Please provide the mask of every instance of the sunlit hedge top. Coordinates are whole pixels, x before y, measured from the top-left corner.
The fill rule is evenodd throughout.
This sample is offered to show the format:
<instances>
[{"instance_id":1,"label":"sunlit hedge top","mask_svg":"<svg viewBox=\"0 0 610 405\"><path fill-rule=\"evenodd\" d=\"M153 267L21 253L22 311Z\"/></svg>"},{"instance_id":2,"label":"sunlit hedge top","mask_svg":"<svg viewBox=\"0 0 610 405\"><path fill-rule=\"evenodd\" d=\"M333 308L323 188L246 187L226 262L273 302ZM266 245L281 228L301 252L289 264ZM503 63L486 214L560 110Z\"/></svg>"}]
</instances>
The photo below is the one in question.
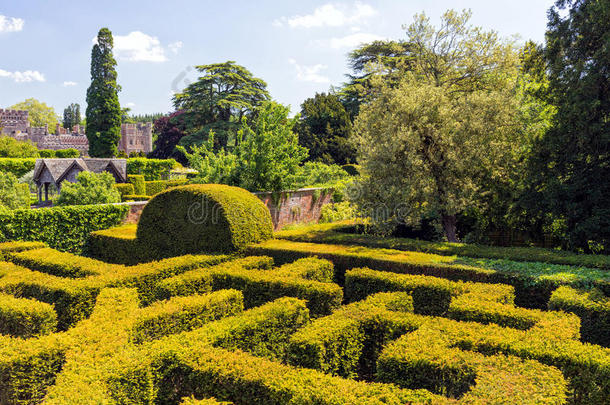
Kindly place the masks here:
<instances>
[{"instance_id":1,"label":"sunlit hedge top","mask_svg":"<svg viewBox=\"0 0 610 405\"><path fill-rule=\"evenodd\" d=\"M223 185L208 184L204 185L191 185L173 188L157 194L144 208L138 225L137 239L149 249L154 249L164 256L174 256L198 252L229 252L241 250L249 244L271 239L273 230L270 213L264 204L256 197L244 189Z\"/></svg>"}]
</instances>

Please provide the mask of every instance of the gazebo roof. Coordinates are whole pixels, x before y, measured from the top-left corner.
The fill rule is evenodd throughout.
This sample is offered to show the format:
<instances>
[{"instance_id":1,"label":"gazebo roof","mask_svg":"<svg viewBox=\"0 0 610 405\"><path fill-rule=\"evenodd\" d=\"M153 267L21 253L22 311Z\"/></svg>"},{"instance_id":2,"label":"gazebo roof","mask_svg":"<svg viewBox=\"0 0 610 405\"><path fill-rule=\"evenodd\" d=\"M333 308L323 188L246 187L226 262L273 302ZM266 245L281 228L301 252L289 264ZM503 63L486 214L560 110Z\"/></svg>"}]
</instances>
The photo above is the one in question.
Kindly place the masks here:
<instances>
[{"instance_id":1,"label":"gazebo roof","mask_svg":"<svg viewBox=\"0 0 610 405\"><path fill-rule=\"evenodd\" d=\"M34 181L38 180L46 168L50 174L55 183L60 183L74 166L78 166L83 171L90 171L94 173L100 173L106 171L112 171L119 177L121 181L126 181L127 177L126 170L126 159L120 159L69 158L56 158L52 159L37 159L34 171Z\"/></svg>"}]
</instances>

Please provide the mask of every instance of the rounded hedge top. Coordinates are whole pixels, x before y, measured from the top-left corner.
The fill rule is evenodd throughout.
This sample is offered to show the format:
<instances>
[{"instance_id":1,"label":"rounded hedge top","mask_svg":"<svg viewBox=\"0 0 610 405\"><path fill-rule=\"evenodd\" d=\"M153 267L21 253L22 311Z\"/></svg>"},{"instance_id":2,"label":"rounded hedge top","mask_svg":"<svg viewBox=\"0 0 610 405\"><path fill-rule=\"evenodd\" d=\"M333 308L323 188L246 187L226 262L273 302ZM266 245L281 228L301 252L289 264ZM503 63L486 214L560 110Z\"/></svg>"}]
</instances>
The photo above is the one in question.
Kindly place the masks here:
<instances>
[{"instance_id":1,"label":"rounded hedge top","mask_svg":"<svg viewBox=\"0 0 610 405\"><path fill-rule=\"evenodd\" d=\"M273 233L273 228L269 210L256 196L241 188L215 184L191 185L172 188L162 192L153 197L144 208L140 218L137 230L137 239L148 249L165 257L204 252L232 252L244 249L247 245L270 239Z\"/></svg>"}]
</instances>

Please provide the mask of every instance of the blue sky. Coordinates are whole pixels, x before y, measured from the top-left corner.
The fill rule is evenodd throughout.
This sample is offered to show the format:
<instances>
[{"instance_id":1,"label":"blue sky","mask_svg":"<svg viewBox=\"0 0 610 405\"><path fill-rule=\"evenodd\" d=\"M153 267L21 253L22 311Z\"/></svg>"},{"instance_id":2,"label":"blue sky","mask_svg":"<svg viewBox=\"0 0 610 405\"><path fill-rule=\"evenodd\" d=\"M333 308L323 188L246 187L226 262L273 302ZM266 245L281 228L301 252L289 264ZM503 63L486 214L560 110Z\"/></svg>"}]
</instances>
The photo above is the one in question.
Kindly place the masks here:
<instances>
[{"instance_id":1,"label":"blue sky","mask_svg":"<svg viewBox=\"0 0 610 405\"><path fill-rule=\"evenodd\" d=\"M473 13L472 22L487 29L494 29L504 36L518 35L524 40L543 41L546 24L546 12L554 0L514 0L507 2L484 0L430 0L292 1L156 1L107 0L102 2L72 1L0 0L0 107L6 107L31 97L47 102L59 115L68 104L78 101L84 109L86 91L90 80L89 69L92 40L102 26L110 28L114 35L121 104L136 113L167 112L171 110L171 94L197 77L191 66L234 60L267 82L272 97L283 104L290 104L294 113L298 111L303 100L342 82L347 71L346 54L361 42L379 38L396 39L404 37L402 25L411 23L414 14L423 11L436 23L447 8L470 8Z\"/></svg>"}]
</instances>

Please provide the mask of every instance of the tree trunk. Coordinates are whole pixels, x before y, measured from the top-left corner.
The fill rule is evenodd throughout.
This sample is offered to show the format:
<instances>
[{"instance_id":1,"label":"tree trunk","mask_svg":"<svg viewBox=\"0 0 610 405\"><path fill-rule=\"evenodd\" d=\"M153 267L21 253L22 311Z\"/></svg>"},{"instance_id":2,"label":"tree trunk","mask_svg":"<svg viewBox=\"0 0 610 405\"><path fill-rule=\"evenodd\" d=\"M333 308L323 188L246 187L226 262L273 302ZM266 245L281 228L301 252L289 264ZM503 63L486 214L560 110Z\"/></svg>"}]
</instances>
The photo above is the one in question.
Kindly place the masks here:
<instances>
[{"instance_id":1,"label":"tree trunk","mask_svg":"<svg viewBox=\"0 0 610 405\"><path fill-rule=\"evenodd\" d=\"M457 220L455 215L451 215L443 214L441 220L444 232L447 238L448 242L458 242L456 231L456 226Z\"/></svg>"}]
</instances>

